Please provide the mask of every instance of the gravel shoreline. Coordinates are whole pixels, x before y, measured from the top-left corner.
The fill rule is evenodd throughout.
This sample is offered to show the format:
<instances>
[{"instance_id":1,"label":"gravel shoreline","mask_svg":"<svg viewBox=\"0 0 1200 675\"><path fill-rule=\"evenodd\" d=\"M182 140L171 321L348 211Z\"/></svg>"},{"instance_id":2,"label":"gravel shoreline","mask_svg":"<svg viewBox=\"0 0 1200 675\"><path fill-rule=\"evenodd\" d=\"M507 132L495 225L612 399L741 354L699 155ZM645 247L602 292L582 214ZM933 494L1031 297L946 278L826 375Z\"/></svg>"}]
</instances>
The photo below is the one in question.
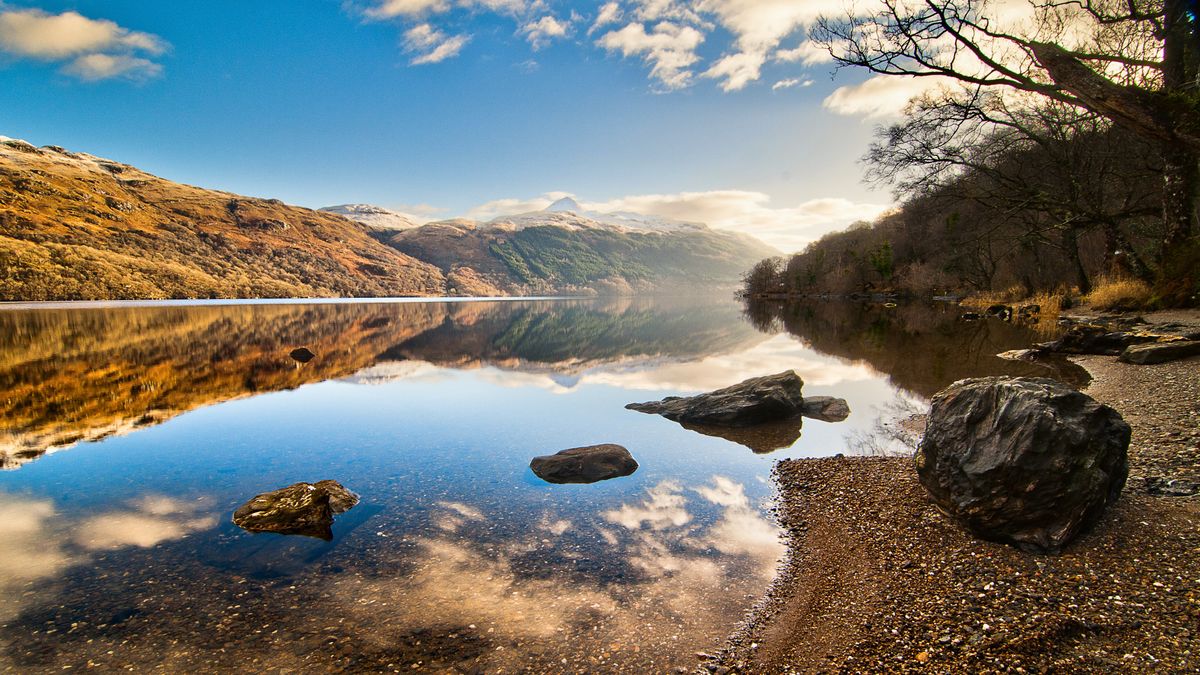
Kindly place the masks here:
<instances>
[{"instance_id":1,"label":"gravel shoreline","mask_svg":"<svg viewBox=\"0 0 1200 675\"><path fill-rule=\"evenodd\" d=\"M1131 425L1130 484L1099 524L1057 556L1040 556L972 538L946 519L927 499L908 458L847 458L781 461L773 472L780 494L778 514L790 550L776 581L744 626L705 667L718 673L907 672L1200 672L1200 496L1170 497L1153 494L1154 479L1200 480L1200 357L1154 366L1127 365L1107 356L1077 359L1095 378L1086 393L1118 410Z\"/></svg>"}]
</instances>

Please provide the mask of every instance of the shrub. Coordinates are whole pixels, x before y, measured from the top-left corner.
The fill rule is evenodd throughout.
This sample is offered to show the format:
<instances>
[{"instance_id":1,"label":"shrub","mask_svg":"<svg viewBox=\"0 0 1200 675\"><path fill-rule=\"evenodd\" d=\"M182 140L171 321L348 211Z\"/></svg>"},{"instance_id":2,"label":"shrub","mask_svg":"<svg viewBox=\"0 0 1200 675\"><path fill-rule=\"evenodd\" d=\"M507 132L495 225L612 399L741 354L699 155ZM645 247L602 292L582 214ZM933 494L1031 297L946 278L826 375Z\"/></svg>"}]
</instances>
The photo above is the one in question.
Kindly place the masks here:
<instances>
[{"instance_id":1,"label":"shrub","mask_svg":"<svg viewBox=\"0 0 1200 675\"><path fill-rule=\"evenodd\" d=\"M1149 305L1152 297L1152 290L1149 285L1140 280L1123 278L1118 279L1108 278L1101 278L1095 283L1092 291L1084 297L1084 302L1096 310L1117 311L1143 309Z\"/></svg>"}]
</instances>

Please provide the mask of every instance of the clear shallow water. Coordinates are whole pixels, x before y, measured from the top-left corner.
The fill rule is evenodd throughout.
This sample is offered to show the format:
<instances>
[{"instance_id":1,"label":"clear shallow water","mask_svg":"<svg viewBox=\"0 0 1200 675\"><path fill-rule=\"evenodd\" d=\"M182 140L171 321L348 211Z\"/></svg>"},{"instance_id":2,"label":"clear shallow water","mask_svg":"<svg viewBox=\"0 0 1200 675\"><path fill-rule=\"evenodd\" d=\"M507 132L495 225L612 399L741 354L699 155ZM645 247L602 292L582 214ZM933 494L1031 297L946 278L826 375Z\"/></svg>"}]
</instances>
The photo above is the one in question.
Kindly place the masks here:
<instances>
[{"instance_id":1,"label":"clear shallow water","mask_svg":"<svg viewBox=\"0 0 1200 675\"><path fill-rule=\"evenodd\" d=\"M1029 331L997 322L963 324L947 308L781 307L747 318L733 301L624 299L448 303L189 306L0 310L0 460L9 471L0 473L0 670L47 671L71 667L241 669L500 671L663 671L696 664L694 651L716 648L770 582L782 548L768 511L773 460L887 449L879 424L959 376L1005 372L1043 374L1037 367L995 360L991 354L1029 344ZM703 391L791 368L806 381L805 394L846 397L853 413L839 425L807 420L795 444L765 454L622 407L630 402ZM293 482L336 478L363 498L361 505L336 519L333 541L243 532L228 521L231 511L252 496ZM624 444L641 464L634 475L590 485L546 485L527 468L531 457L596 442ZM304 344L319 356L300 366L286 354Z\"/></svg>"}]
</instances>

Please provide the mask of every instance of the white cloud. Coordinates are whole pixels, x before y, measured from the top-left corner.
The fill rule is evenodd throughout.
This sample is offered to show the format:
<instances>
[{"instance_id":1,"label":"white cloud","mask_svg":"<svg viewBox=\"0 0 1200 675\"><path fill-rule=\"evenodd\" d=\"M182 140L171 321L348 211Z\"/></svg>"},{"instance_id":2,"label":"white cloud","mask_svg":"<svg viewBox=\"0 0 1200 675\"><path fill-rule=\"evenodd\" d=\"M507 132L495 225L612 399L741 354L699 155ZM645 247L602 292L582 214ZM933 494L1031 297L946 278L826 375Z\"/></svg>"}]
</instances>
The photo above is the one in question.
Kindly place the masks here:
<instances>
[{"instance_id":1,"label":"white cloud","mask_svg":"<svg viewBox=\"0 0 1200 675\"><path fill-rule=\"evenodd\" d=\"M38 9L0 11L0 51L16 56L47 61L70 61L62 69L63 73L89 81L123 77L129 79L146 79L161 74L162 66L138 54L154 56L163 54L169 45L157 36L124 28L109 20L91 19L73 11L51 14Z\"/></svg>"},{"instance_id":2,"label":"white cloud","mask_svg":"<svg viewBox=\"0 0 1200 675\"><path fill-rule=\"evenodd\" d=\"M860 115L869 118L881 118L899 114L912 98L936 89L944 84L939 78L922 78L886 75L876 75L858 84L838 88L824 100L823 104L825 108L842 115Z\"/></svg>"},{"instance_id":3,"label":"white cloud","mask_svg":"<svg viewBox=\"0 0 1200 675\"><path fill-rule=\"evenodd\" d=\"M160 55L166 48L166 43L156 36L146 33L131 31L107 20L93 20L71 11L53 15L37 9L7 11L0 13L0 49L15 55L41 59L56 60L81 54L117 50L137 50Z\"/></svg>"},{"instance_id":4,"label":"white cloud","mask_svg":"<svg viewBox=\"0 0 1200 675\"><path fill-rule=\"evenodd\" d=\"M389 19L399 17L411 17L444 12L450 9L450 3L446 0L384 0L377 4L364 10L365 16L372 19Z\"/></svg>"},{"instance_id":5,"label":"white cloud","mask_svg":"<svg viewBox=\"0 0 1200 675\"><path fill-rule=\"evenodd\" d=\"M772 86L772 90L775 91L796 87L808 87L813 84L813 80L805 78L806 79L794 78L788 78L775 82Z\"/></svg>"},{"instance_id":6,"label":"white cloud","mask_svg":"<svg viewBox=\"0 0 1200 675\"><path fill-rule=\"evenodd\" d=\"M776 61L787 63L794 63L798 62L804 65L813 65L833 62L833 57L827 49L811 41L805 41L792 49L782 49L775 52L774 57Z\"/></svg>"},{"instance_id":7,"label":"white cloud","mask_svg":"<svg viewBox=\"0 0 1200 675\"><path fill-rule=\"evenodd\" d=\"M414 55L410 61L411 65L417 65L437 63L457 55L470 39L468 35L449 35L427 23L421 23L405 31L403 38L403 45L405 51Z\"/></svg>"},{"instance_id":8,"label":"white cloud","mask_svg":"<svg viewBox=\"0 0 1200 675\"><path fill-rule=\"evenodd\" d=\"M595 19L588 31L589 35L601 28L619 21L622 15L620 4L614 1L610 1L603 5L598 11Z\"/></svg>"},{"instance_id":9,"label":"white cloud","mask_svg":"<svg viewBox=\"0 0 1200 675\"><path fill-rule=\"evenodd\" d=\"M86 81L95 81L119 77L136 80L150 79L159 76L162 72L162 66L149 60L129 55L89 54L77 58L62 68L62 72Z\"/></svg>"},{"instance_id":10,"label":"white cloud","mask_svg":"<svg viewBox=\"0 0 1200 675\"><path fill-rule=\"evenodd\" d=\"M678 89L688 85L692 76L690 69L699 59L695 49L705 40L704 34L693 27L665 21L655 24L649 34L642 23L631 23L616 31L607 32L596 43L611 52L620 52L624 57L641 56L651 67L651 76L657 80L667 89Z\"/></svg>"},{"instance_id":11,"label":"white cloud","mask_svg":"<svg viewBox=\"0 0 1200 675\"><path fill-rule=\"evenodd\" d=\"M825 233L841 229L858 220L872 220L889 208L889 204L861 203L839 198L813 199L792 207L772 207L770 196L760 192L736 190L714 190L714 191L667 194L634 195L595 204L584 203L585 208L600 211L626 211L706 223L711 226L750 234L786 252L798 250Z\"/></svg>"},{"instance_id":12,"label":"white cloud","mask_svg":"<svg viewBox=\"0 0 1200 675\"><path fill-rule=\"evenodd\" d=\"M761 68L766 58L763 52L740 52L727 55L718 60L714 65L704 72L704 77L724 80L721 85L722 90L728 92L742 89L748 84L759 79L761 74Z\"/></svg>"},{"instance_id":13,"label":"white cloud","mask_svg":"<svg viewBox=\"0 0 1200 675\"><path fill-rule=\"evenodd\" d=\"M561 21L550 15L546 15L535 21L528 22L520 29L535 51L540 49L556 38L566 37L570 28L570 21Z\"/></svg>"}]
</instances>

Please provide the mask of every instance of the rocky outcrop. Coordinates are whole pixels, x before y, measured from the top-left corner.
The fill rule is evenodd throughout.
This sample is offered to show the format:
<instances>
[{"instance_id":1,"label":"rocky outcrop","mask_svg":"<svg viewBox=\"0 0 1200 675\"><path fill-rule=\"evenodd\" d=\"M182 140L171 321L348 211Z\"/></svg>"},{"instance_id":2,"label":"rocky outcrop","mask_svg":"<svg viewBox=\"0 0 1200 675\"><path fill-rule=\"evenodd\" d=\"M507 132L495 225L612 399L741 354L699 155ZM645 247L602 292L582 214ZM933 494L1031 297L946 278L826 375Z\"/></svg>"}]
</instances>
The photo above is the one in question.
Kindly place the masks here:
<instances>
[{"instance_id":1,"label":"rocky outcrop","mask_svg":"<svg viewBox=\"0 0 1200 675\"><path fill-rule=\"evenodd\" d=\"M851 414L847 403L844 399L826 396L805 397L802 408L803 416L826 422L842 422Z\"/></svg>"},{"instance_id":2,"label":"rocky outcrop","mask_svg":"<svg viewBox=\"0 0 1200 675\"><path fill-rule=\"evenodd\" d=\"M297 483L281 489L255 496L235 511L232 520L238 526L250 532L273 532L281 534L296 534L331 540L333 516L346 511L358 504L359 498L335 480L323 480L316 483Z\"/></svg>"},{"instance_id":3,"label":"rocky outcrop","mask_svg":"<svg viewBox=\"0 0 1200 675\"><path fill-rule=\"evenodd\" d=\"M1128 347L1119 355L1119 360L1126 363L1141 365L1157 364L1200 355L1200 340L1177 340L1171 341L1137 345Z\"/></svg>"},{"instance_id":4,"label":"rocky outcrop","mask_svg":"<svg viewBox=\"0 0 1200 675\"><path fill-rule=\"evenodd\" d=\"M619 445L611 444L603 444L564 450L552 455L534 457L529 466L537 476L548 482L558 484L589 484L604 480L631 475L638 469L638 465L627 449Z\"/></svg>"},{"instance_id":5,"label":"rocky outcrop","mask_svg":"<svg viewBox=\"0 0 1200 675\"><path fill-rule=\"evenodd\" d=\"M708 393L689 397L668 397L660 401L628 404L625 408L645 413L658 414L675 421L708 426L742 427L780 421L798 416L803 413L804 401L802 393L803 381L793 370L777 374L749 379L741 383Z\"/></svg>"},{"instance_id":6,"label":"rocky outcrop","mask_svg":"<svg viewBox=\"0 0 1200 675\"><path fill-rule=\"evenodd\" d=\"M1128 474L1126 454L1131 430L1116 411L1071 388L1046 378L979 378L959 381L934 396L927 429L915 457L918 477L936 504L977 536L1038 552L1056 552L1098 520L1104 509L1118 497Z\"/></svg>"}]
</instances>

